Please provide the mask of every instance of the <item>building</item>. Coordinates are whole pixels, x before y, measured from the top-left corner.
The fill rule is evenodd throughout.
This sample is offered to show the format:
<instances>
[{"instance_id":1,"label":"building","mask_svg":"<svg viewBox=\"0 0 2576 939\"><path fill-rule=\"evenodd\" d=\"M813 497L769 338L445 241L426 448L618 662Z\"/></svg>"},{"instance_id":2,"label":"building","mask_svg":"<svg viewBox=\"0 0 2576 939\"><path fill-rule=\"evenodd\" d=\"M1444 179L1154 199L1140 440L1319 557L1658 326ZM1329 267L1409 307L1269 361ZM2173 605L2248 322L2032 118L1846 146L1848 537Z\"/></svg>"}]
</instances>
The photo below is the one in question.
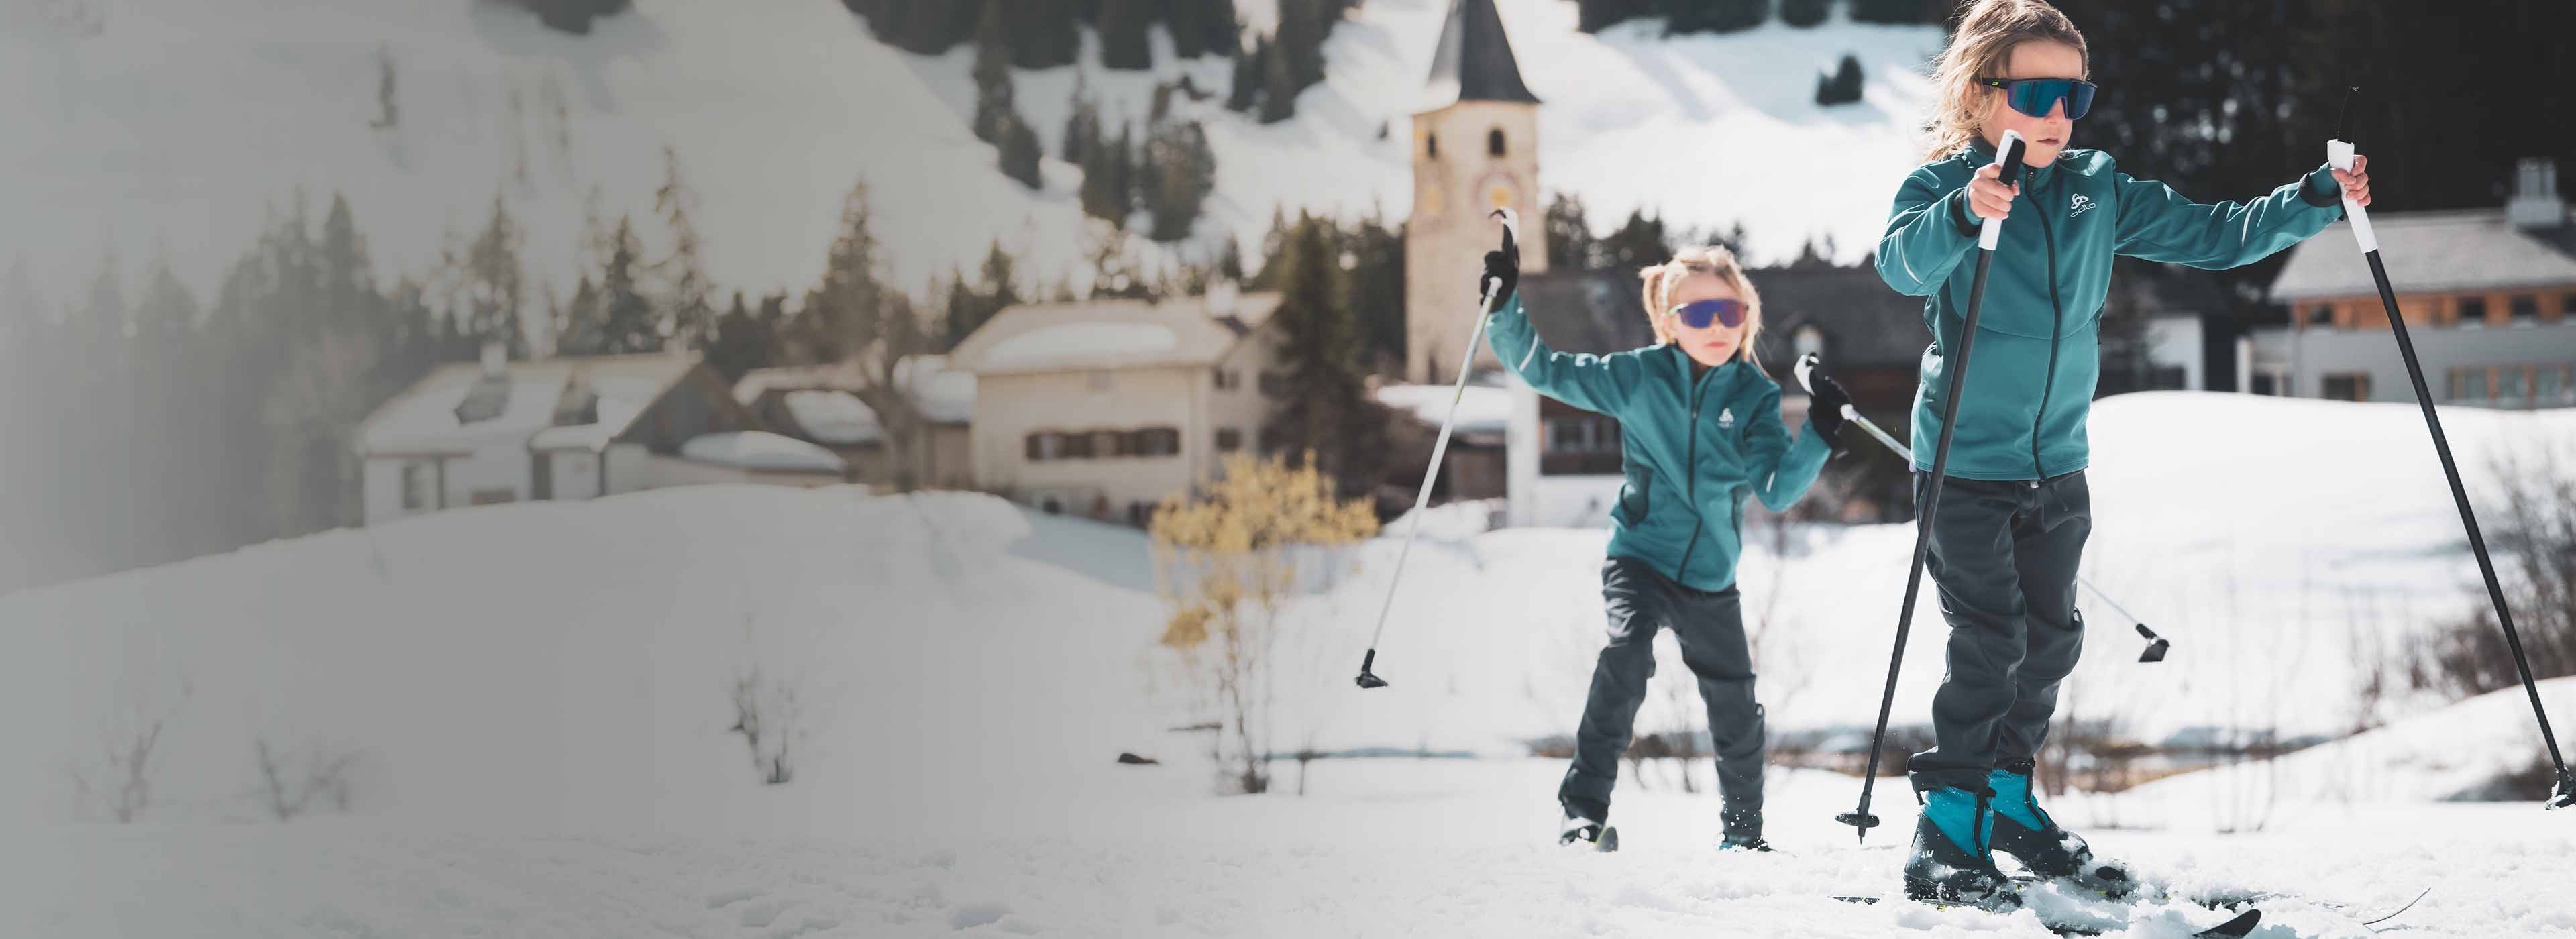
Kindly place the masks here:
<instances>
[{"instance_id":1,"label":"building","mask_svg":"<svg viewBox=\"0 0 2576 939\"><path fill-rule=\"evenodd\" d=\"M368 525L453 507L537 500L583 500L609 494L695 483L750 482L819 485L841 482L847 467L829 451L766 432L694 354L651 354L509 362L496 345L485 350L480 362L442 365L367 417L357 429L355 449L362 462L364 518Z\"/></svg>"},{"instance_id":2,"label":"building","mask_svg":"<svg viewBox=\"0 0 2576 939\"><path fill-rule=\"evenodd\" d=\"M1204 296L1162 301L1113 300L1019 305L1002 310L949 353L948 366L975 376L970 441L972 475L976 486L1054 512L1141 523L1160 500L1214 476L1227 453L1272 450L1261 434L1285 379L1279 356L1280 331L1272 320L1281 298L1275 293L1244 294L1222 284Z\"/></svg>"},{"instance_id":3,"label":"building","mask_svg":"<svg viewBox=\"0 0 2576 939\"><path fill-rule=\"evenodd\" d=\"M829 365L754 369L736 382L733 396L764 424L782 434L827 448L846 462L855 481L880 489L897 487L895 459L882 420L857 394L865 385L852 362ZM919 441L911 449L911 485L950 489L973 489L970 428L976 385L974 374L949 368L946 356L913 356L899 364L893 377L926 422Z\"/></svg>"},{"instance_id":4,"label":"building","mask_svg":"<svg viewBox=\"0 0 2576 939\"><path fill-rule=\"evenodd\" d=\"M1472 274L1499 241L1497 225L1486 216L1496 207L1511 206L1524 220L1520 250L1524 276L1547 270L1547 253L1538 197L1537 98L1526 88L1493 0L1452 0L1434 55L1422 108L1412 118L1414 197L1406 228L1406 375L1412 382L1437 385L1454 381L1475 324ZM1489 349L1478 348L1472 368L1498 367Z\"/></svg>"},{"instance_id":5,"label":"building","mask_svg":"<svg viewBox=\"0 0 2576 939\"><path fill-rule=\"evenodd\" d=\"M2501 209L2373 214L2372 222L2387 273L2435 403L2515 408L2576 406L2576 267L2576 234L2551 159L2522 160L2509 202ZM2270 288L2270 298L2289 307L2289 326L2254 331L2245 341L2243 387L2258 393L2358 401L2412 401L2414 394L2370 272L2345 222L2297 246Z\"/></svg>"}]
</instances>

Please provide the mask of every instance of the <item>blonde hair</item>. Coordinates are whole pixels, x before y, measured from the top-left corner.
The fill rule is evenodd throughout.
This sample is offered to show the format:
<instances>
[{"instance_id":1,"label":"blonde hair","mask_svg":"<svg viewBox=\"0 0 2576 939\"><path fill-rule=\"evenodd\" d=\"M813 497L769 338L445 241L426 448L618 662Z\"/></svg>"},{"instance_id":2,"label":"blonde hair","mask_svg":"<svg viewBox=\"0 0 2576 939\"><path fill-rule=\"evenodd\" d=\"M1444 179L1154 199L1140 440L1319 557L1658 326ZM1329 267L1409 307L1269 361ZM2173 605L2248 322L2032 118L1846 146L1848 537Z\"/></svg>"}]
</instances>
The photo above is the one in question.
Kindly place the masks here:
<instances>
[{"instance_id":1,"label":"blonde hair","mask_svg":"<svg viewBox=\"0 0 2576 939\"><path fill-rule=\"evenodd\" d=\"M1960 152L1980 138L1980 126L1996 89L1978 84L1976 79L1999 77L2008 64L2011 53L2019 44L2030 41L2054 41L2072 46L2085 61L2089 78L2089 56L2084 38L2064 14L2044 0L1978 0L1964 8L1947 47L1935 59L1933 79L1940 96L1924 129L1928 150L1925 161L1940 160Z\"/></svg>"},{"instance_id":2,"label":"blonde hair","mask_svg":"<svg viewBox=\"0 0 2576 939\"><path fill-rule=\"evenodd\" d=\"M1642 302L1659 346L1676 341L1666 315L1671 305L1670 298L1679 283L1690 276L1704 274L1718 277L1732 288L1746 308L1743 335L1735 357L1760 368L1754 347L1761 330L1761 303L1757 292L1736 256L1725 246L1711 245L1683 249L1667 262L1643 268L1639 273L1643 282Z\"/></svg>"}]
</instances>

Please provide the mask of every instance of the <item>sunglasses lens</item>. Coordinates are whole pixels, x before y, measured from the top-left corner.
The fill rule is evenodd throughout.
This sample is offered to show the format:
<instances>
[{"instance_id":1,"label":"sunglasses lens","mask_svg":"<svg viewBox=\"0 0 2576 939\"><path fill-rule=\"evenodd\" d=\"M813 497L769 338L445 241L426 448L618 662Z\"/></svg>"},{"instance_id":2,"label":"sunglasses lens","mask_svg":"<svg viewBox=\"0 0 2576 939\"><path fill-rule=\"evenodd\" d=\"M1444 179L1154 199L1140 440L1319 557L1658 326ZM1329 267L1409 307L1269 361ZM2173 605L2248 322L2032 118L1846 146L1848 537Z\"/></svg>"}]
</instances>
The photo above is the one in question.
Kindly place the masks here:
<instances>
[{"instance_id":1,"label":"sunglasses lens","mask_svg":"<svg viewBox=\"0 0 2576 939\"><path fill-rule=\"evenodd\" d=\"M2080 119L2088 113L2098 88L2088 83L2073 83L2068 93L2066 115L2069 120Z\"/></svg>"},{"instance_id":2,"label":"sunglasses lens","mask_svg":"<svg viewBox=\"0 0 2576 939\"><path fill-rule=\"evenodd\" d=\"M2097 88L2089 83L2064 79L2036 79L2010 83L2007 102L2016 110L2032 117L2046 118L2060 98L2066 101L2065 117L2070 120L2079 119L2088 113Z\"/></svg>"},{"instance_id":3,"label":"sunglasses lens","mask_svg":"<svg viewBox=\"0 0 2576 939\"><path fill-rule=\"evenodd\" d=\"M1706 300L1685 305L1678 310L1678 315L1684 324L1693 329L1707 329L1712 322L1717 322L1731 328L1742 324L1744 316L1744 307L1740 302L1732 300Z\"/></svg>"}]
</instances>

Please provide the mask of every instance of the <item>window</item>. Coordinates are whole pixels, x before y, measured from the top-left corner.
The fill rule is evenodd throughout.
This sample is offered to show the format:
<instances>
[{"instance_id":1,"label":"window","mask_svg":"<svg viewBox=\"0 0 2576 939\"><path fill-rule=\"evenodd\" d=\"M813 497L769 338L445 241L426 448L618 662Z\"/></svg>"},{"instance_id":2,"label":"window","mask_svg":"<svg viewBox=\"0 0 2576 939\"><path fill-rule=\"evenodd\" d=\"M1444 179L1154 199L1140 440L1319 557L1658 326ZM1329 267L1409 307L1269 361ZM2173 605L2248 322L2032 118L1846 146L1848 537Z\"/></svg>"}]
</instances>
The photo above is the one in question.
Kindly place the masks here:
<instances>
[{"instance_id":1,"label":"window","mask_svg":"<svg viewBox=\"0 0 2576 939\"><path fill-rule=\"evenodd\" d=\"M1215 435L1215 447L1219 452L1228 453L1240 450L1242 445L1242 432L1236 428L1220 428Z\"/></svg>"},{"instance_id":2,"label":"window","mask_svg":"<svg viewBox=\"0 0 2576 939\"><path fill-rule=\"evenodd\" d=\"M2506 407L2527 405L2529 387L2529 368L2521 366L2506 366L2498 371L2498 402Z\"/></svg>"},{"instance_id":3,"label":"window","mask_svg":"<svg viewBox=\"0 0 2576 939\"><path fill-rule=\"evenodd\" d=\"M2458 402L2477 404L2487 402L2491 396L2490 389L2489 368L2467 368L2456 370L2452 373L2453 399Z\"/></svg>"},{"instance_id":4,"label":"window","mask_svg":"<svg viewBox=\"0 0 2576 939\"><path fill-rule=\"evenodd\" d=\"M1058 459L1087 459L1093 456L1093 436L1086 433L1064 433L1051 435L1058 440Z\"/></svg>"},{"instance_id":5,"label":"window","mask_svg":"<svg viewBox=\"0 0 2576 939\"><path fill-rule=\"evenodd\" d=\"M2458 312L2460 325L2465 328L2476 328L2483 325L2486 315L2486 301L2482 298L2462 298L2458 303Z\"/></svg>"},{"instance_id":6,"label":"window","mask_svg":"<svg viewBox=\"0 0 2576 939\"><path fill-rule=\"evenodd\" d=\"M1180 435L1177 429L1165 427L1134 431L1131 455L1142 457L1164 457L1178 455L1180 448Z\"/></svg>"},{"instance_id":7,"label":"window","mask_svg":"<svg viewBox=\"0 0 2576 939\"><path fill-rule=\"evenodd\" d=\"M428 462L406 462L401 468L402 507L407 511L417 511L435 507L436 464Z\"/></svg>"},{"instance_id":8,"label":"window","mask_svg":"<svg viewBox=\"0 0 2576 939\"><path fill-rule=\"evenodd\" d=\"M1089 432L1090 451L1087 455L1093 458L1111 458L1131 455L1131 442L1129 433L1113 430L1102 430Z\"/></svg>"},{"instance_id":9,"label":"window","mask_svg":"<svg viewBox=\"0 0 2576 939\"><path fill-rule=\"evenodd\" d=\"M2533 403L2537 406L2552 406L2564 403L2563 365L2542 365L2535 370L2533 394Z\"/></svg>"},{"instance_id":10,"label":"window","mask_svg":"<svg viewBox=\"0 0 2576 939\"><path fill-rule=\"evenodd\" d=\"M1600 436L1598 424L1589 417L1559 417L1548 419L1546 431L1546 453L1586 453L1600 450Z\"/></svg>"},{"instance_id":11,"label":"window","mask_svg":"<svg viewBox=\"0 0 2576 939\"><path fill-rule=\"evenodd\" d=\"M2274 373L2259 372L2250 376L2250 394L2276 396L2284 394L2281 387L2283 383Z\"/></svg>"},{"instance_id":12,"label":"window","mask_svg":"<svg viewBox=\"0 0 2576 939\"><path fill-rule=\"evenodd\" d=\"M1495 128L1489 131L1487 142L1489 155L1497 157L1505 156L1507 152L1505 136L1501 128Z\"/></svg>"},{"instance_id":13,"label":"window","mask_svg":"<svg viewBox=\"0 0 2576 939\"><path fill-rule=\"evenodd\" d=\"M2509 308L2512 321L2515 325L2533 325L2537 323L2539 308L2539 298L2535 295L2518 295L2511 298Z\"/></svg>"},{"instance_id":14,"label":"window","mask_svg":"<svg viewBox=\"0 0 2576 939\"><path fill-rule=\"evenodd\" d=\"M1214 385L1217 390L1233 390L1241 387L1241 376L1239 371L1219 367L1212 369Z\"/></svg>"},{"instance_id":15,"label":"window","mask_svg":"<svg viewBox=\"0 0 2576 939\"><path fill-rule=\"evenodd\" d=\"M1614 419L1586 413L1560 413L1543 417L1543 447L1540 460L1540 472L1544 475L1574 475L1616 473L1620 471L1620 438L1618 426Z\"/></svg>"},{"instance_id":16,"label":"window","mask_svg":"<svg viewBox=\"0 0 2576 939\"><path fill-rule=\"evenodd\" d=\"M2306 306L2302 320L2303 325L2327 326L2332 324L2333 318L2333 306L2329 303L2319 303Z\"/></svg>"},{"instance_id":17,"label":"window","mask_svg":"<svg viewBox=\"0 0 2576 939\"><path fill-rule=\"evenodd\" d=\"M1026 438L1026 458L1032 462L1066 459L1069 455L1066 436L1055 432L1040 431L1028 434Z\"/></svg>"},{"instance_id":18,"label":"window","mask_svg":"<svg viewBox=\"0 0 2576 939\"><path fill-rule=\"evenodd\" d=\"M470 504L476 506L510 503L516 501L516 492L511 488L474 490L470 495Z\"/></svg>"},{"instance_id":19,"label":"window","mask_svg":"<svg viewBox=\"0 0 2576 939\"><path fill-rule=\"evenodd\" d=\"M1426 155L1436 159L1439 155L1438 139L1436 134L1428 134L1426 137Z\"/></svg>"},{"instance_id":20,"label":"window","mask_svg":"<svg viewBox=\"0 0 2576 939\"><path fill-rule=\"evenodd\" d=\"M2568 293L2563 296L2561 302L2561 309L2562 315L2576 317L2576 293Z\"/></svg>"},{"instance_id":21,"label":"window","mask_svg":"<svg viewBox=\"0 0 2576 939\"><path fill-rule=\"evenodd\" d=\"M2330 400L2353 401L2369 401L2370 376L2366 371L2326 374L2322 380L2322 397Z\"/></svg>"}]
</instances>

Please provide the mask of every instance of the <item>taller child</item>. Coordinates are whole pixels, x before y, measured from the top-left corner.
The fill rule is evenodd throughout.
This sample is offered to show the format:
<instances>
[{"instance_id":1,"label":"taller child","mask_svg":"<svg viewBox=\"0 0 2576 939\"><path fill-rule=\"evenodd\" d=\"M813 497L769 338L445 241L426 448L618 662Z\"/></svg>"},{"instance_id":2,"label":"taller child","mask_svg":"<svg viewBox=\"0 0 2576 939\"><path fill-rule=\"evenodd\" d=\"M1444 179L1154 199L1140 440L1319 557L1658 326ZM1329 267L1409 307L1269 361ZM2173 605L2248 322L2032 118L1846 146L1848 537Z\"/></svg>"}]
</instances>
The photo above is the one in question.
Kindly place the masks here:
<instances>
[{"instance_id":1,"label":"taller child","mask_svg":"<svg viewBox=\"0 0 2576 939\"><path fill-rule=\"evenodd\" d=\"M2324 166L2249 203L2195 204L2165 185L2123 174L2104 151L2068 148L2074 124L2093 103L2085 39L2062 13L2042 0L1976 0L1964 13L1934 68L1939 100L1929 123L1930 153L1903 181L1875 261L1882 278L1901 293L1922 296L1933 341L1922 359L1912 422L1918 505L1925 500L1955 346L1959 345L1975 264L1968 264L1983 219L2006 219L1989 279L1942 492L1930 529L1927 564L1949 625L1947 672L1931 708L1935 747L1911 757L1909 776L1923 806L1903 878L1909 897L1999 908L2018 906L2019 896L1995 866L1993 851L2012 855L2035 874L2118 894L2130 889L2126 870L2094 859L2085 840L2060 828L2036 802L2030 779L2062 682L2078 659L2084 626L2074 606L2077 566L2090 528L2086 423L2099 371L2099 318L2116 254L2217 270L2251 263L2315 234L2340 217L2339 196L2369 204L2364 160L2349 175ZM2000 179L1994 148L2008 130L2029 142L2020 178Z\"/></svg>"}]
</instances>

